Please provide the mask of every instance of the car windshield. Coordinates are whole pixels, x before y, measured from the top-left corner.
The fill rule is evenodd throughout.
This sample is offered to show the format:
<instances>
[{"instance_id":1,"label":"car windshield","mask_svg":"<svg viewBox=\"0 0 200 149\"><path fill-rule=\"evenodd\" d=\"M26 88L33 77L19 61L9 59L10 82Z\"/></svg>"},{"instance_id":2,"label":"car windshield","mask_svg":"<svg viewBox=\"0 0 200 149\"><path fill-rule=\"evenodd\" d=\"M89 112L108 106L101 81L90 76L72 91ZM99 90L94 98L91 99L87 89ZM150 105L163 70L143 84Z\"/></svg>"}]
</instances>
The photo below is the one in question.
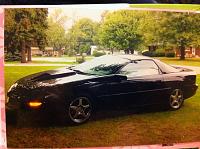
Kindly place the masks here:
<instances>
[{"instance_id":1,"label":"car windshield","mask_svg":"<svg viewBox=\"0 0 200 149\"><path fill-rule=\"evenodd\" d=\"M105 55L107 56L102 56L89 61L85 62L74 67L71 69L84 73L98 75L105 75L114 74L120 68L125 64L131 60L129 60L124 58L116 57L118 56Z\"/></svg>"}]
</instances>

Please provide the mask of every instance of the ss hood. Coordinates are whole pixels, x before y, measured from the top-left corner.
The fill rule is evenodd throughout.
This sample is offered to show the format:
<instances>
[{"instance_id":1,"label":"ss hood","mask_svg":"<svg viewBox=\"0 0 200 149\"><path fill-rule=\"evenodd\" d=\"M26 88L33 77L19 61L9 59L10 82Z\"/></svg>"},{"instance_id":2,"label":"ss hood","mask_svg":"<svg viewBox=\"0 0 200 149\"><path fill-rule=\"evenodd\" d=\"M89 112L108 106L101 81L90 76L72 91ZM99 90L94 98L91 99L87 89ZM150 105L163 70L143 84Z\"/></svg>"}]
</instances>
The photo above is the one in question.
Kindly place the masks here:
<instances>
[{"instance_id":1,"label":"ss hood","mask_svg":"<svg viewBox=\"0 0 200 149\"><path fill-rule=\"evenodd\" d=\"M31 82L35 82L49 80L58 78L65 77L69 76L74 75L77 73L72 70L65 68L59 68L61 69L50 70L42 72L37 73L30 75L27 76L17 81L17 82L21 84L22 83Z\"/></svg>"},{"instance_id":2,"label":"ss hood","mask_svg":"<svg viewBox=\"0 0 200 149\"><path fill-rule=\"evenodd\" d=\"M61 85L67 83L76 82L78 81L90 79L96 77L93 75L89 75L78 73L72 70L65 68L62 68L58 69L41 72L24 77L17 81L9 90L9 92L13 90L24 89L28 90L31 89L35 89L37 88L50 86Z\"/></svg>"}]
</instances>

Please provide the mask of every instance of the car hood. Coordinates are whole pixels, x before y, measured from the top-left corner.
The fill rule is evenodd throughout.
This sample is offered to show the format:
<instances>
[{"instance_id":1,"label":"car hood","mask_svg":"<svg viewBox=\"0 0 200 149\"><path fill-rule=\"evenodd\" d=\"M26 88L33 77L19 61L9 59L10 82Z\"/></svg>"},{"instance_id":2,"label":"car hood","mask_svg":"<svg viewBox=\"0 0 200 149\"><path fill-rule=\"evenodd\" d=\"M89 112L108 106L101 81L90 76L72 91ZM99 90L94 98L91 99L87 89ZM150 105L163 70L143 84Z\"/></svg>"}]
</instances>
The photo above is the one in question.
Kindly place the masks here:
<instances>
[{"instance_id":1,"label":"car hood","mask_svg":"<svg viewBox=\"0 0 200 149\"><path fill-rule=\"evenodd\" d=\"M75 71L65 68L59 68L61 69L50 70L34 74L27 76L21 79L16 82L18 87L19 86L29 88L36 88L42 86L52 86L60 84L62 84L79 81L92 78L96 77L94 75L90 75L79 73L78 73Z\"/></svg>"},{"instance_id":2,"label":"car hood","mask_svg":"<svg viewBox=\"0 0 200 149\"><path fill-rule=\"evenodd\" d=\"M68 76L74 75L77 73L69 69L65 68L59 68L61 69L50 70L42 72L37 73L30 75L27 76L23 78L18 81L20 83L24 83L28 81L29 83L30 81L33 82L42 81L54 79Z\"/></svg>"}]
</instances>

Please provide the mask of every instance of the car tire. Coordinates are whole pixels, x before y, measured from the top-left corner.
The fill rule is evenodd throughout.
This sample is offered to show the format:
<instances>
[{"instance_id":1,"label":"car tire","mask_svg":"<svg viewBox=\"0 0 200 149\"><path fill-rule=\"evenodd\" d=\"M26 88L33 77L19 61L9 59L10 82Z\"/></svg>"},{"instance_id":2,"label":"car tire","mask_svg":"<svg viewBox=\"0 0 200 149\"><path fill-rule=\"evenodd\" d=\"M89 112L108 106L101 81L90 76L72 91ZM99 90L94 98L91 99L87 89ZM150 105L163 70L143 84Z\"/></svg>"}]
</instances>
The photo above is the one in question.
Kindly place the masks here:
<instances>
[{"instance_id":1,"label":"car tire","mask_svg":"<svg viewBox=\"0 0 200 149\"><path fill-rule=\"evenodd\" d=\"M77 125L82 124L88 121L90 118L92 114L92 104L91 100L89 96L85 96L85 95L83 96L79 96L69 102L68 109L68 116L70 123Z\"/></svg>"},{"instance_id":2,"label":"car tire","mask_svg":"<svg viewBox=\"0 0 200 149\"><path fill-rule=\"evenodd\" d=\"M168 103L170 110L177 110L181 108L184 102L183 93L181 89L173 89L173 90L170 95L169 100L169 105Z\"/></svg>"}]
</instances>

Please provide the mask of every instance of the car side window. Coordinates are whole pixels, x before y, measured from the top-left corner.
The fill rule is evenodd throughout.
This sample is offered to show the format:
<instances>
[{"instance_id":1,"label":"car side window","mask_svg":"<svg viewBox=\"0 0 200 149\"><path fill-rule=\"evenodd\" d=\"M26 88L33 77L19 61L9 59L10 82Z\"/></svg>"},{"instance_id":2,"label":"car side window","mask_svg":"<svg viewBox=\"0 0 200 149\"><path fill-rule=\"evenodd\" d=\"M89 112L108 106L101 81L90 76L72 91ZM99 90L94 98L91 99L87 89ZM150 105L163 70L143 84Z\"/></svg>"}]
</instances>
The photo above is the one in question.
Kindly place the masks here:
<instances>
[{"instance_id":1,"label":"car side window","mask_svg":"<svg viewBox=\"0 0 200 149\"><path fill-rule=\"evenodd\" d=\"M119 73L125 75L127 75L127 77L136 77L149 75L153 75L160 74L160 71L158 67L155 63L154 61L150 60L138 60L128 64L121 69Z\"/></svg>"}]
</instances>

